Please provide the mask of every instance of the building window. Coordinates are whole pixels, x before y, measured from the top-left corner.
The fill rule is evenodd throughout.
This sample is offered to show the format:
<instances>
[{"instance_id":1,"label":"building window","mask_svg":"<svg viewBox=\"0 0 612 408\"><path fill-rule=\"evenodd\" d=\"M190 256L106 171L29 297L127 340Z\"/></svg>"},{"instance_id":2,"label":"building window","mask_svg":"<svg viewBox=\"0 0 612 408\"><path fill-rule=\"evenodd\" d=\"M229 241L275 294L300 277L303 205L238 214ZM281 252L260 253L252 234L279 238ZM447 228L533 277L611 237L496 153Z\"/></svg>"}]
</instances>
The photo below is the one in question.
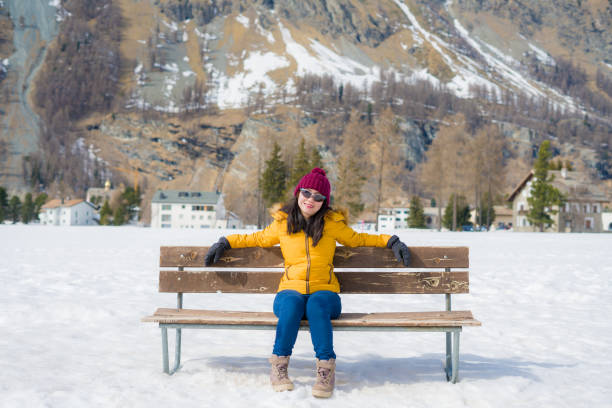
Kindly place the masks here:
<instances>
[{"instance_id":1,"label":"building window","mask_svg":"<svg viewBox=\"0 0 612 408\"><path fill-rule=\"evenodd\" d=\"M161 219L162 222L167 222L171 221L171 214L162 214Z\"/></svg>"},{"instance_id":2,"label":"building window","mask_svg":"<svg viewBox=\"0 0 612 408\"><path fill-rule=\"evenodd\" d=\"M524 211L524 204L520 204L519 209L519 211Z\"/></svg>"},{"instance_id":3,"label":"building window","mask_svg":"<svg viewBox=\"0 0 612 408\"><path fill-rule=\"evenodd\" d=\"M585 218L585 229L589 230L593 229L593 219L591 218Z\"/></svg>"},{"instance_id":4,"label":"building window","mask_svg":"<svg viewBox=\"0 0 612 408\"><path fill-rule=\"evenodd\" d=\"M590 211L590 206L589 204L585 204L584 207L584 211L585 213L589 213Z\"/></svg>"},{"instance_id":5,"label":"building window","mask_svg":"<svg viewBox=\"0 0 612 408\"><path fill-rule=\"evenodd\" d=\"M163 204L161 208L163 210L161 211L166 211L171 210L171 205L169 204Z\"/></svg>"},{"instance_id":6,"label":"building window","mask_svg":"<svg viewBox=\"0 0 612 408\"><path fill-rule=\"evenodd\" d=\"M598 213L599 211L599 205L597 204L593 204L593 213Z\"/></svg>"}]
</instances>

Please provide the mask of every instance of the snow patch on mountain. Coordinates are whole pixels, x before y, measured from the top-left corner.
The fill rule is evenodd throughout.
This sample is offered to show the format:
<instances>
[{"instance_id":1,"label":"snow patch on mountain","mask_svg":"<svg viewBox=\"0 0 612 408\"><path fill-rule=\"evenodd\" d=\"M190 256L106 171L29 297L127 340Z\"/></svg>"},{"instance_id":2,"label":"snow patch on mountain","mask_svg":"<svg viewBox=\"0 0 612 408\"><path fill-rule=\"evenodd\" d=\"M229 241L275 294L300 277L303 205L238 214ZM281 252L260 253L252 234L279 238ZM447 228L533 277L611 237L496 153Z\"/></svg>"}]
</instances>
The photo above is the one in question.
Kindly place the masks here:
<instances>
[{"instance_id":1,"label":"snow patch on mountain","mask_svg":"<svg viewBox=\"0 0 612 408\"><path fill-rule=\"evenodd\" d=\"M359 63L347 57L342 56L318 42L314 40L310 40L310 47L315 55L311 54L308 49L294 40L289 29L284 27L279 21L279 26L286 49L286 53L294 59L298 67L296 73L299 77L308 73L322 75L330 75L336 79L339 83L350 83L355 86L361 88L366 82L369 83L379 80L380 68L376 66L369 67Z\"/></svg>"},{"instance_id":2,"label":"snow patch on mountain","mask_svg":"<svg viewBox=\"0 0 612 408\"><path fill-rule=\"evenodd\" d=\"M555 65L555 61L554 60L548 53L529 42L528 45L534 52L538 60L547 65L553 66Z\"/></svg>"},{"instance_id":3,"label":"snow patch on mountain","mask_svg":"<svg viewBox=\"0 0 612 408\"><path fill-rule=\"evenodd\" d=\"M263 53L258 51L248 53L247 57L243 59L243 70L235 75L230 77L215 69L212 64L207 64L207 68L213 72L218 86L217 99L217 104L221 109L236 108L247 105L249 93L257 91L260 86L265 95L271 95L277 89L277 85L266 73L289 66L290 62L283 56L270 52Z\"/></svg>"}]
</instances>

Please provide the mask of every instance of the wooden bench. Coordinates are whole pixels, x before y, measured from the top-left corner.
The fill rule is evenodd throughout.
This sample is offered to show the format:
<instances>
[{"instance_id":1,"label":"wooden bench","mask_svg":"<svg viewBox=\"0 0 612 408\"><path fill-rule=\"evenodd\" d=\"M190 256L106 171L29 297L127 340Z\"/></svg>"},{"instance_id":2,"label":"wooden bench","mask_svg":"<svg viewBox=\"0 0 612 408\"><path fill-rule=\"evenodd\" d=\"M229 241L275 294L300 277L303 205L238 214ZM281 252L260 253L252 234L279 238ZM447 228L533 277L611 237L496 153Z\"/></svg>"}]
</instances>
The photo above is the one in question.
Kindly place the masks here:
<instances>
[{"instance_id":1,"label":"wooden bench","mask_svg":"<svg viewBox=\"0 0 612 408\"><path fill-rule=\"evenodd\" d=\"M411 262L408 268L397 262L392 252L385 248L362 247L358 248L337 247L334 259L335 272L341 285L341 294L445 294L445 310L431 312L344 313L336 320L332 320L333 331L352 330L446 332L446 353L445 368L447 380L455 383L458 377L459 359L459 339L463 326L481 326L480 322L474 319L470 311L451 311L451 294L469 293L469 251L468 247L411 247ZM181 354L181 330L187 328L232 329L275 329L278 320L271 311L192 310L183 308L183 293L254 293L271 294L276 292L283 270L283 258L279 247L232 249L225 252L219 262L209 269L202 266L209 247L160 247L160 257L159 292L177 293L177 308L159 308L153 315L143 318L142 322L158 322L162 335L163 371L171 375L179 369ZM167 329L176 329L175 362L171 372L169 366ZM394 271L372 271L381 268L394 268ZM307 329L308 321L302 321L301 329ZM451 271L451 268L464 268L458 271ZM245 268L258 268L247 272ZM351 271L337 271L343 268Z\"/></svg>"}]
</instances>

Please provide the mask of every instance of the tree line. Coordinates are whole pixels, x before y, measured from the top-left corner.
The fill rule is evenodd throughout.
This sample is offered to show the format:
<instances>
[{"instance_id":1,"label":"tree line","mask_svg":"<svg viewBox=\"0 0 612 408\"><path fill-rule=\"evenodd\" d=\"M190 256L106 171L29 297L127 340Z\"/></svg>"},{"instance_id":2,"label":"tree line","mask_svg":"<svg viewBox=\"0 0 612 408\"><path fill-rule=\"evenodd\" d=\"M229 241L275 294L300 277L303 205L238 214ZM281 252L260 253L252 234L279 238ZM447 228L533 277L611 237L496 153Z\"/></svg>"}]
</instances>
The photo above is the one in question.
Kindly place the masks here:
<instances>
[{"instance_id":1,"label":"tree line","mask_svg":"<svg viewBox=\"0 0 612 408\"><path fill-rule=\"evenodd\" d=\"M20 197L16 195L14 195L9 198L6 189L0 186L0 224L9 221L14 224L20 222L27 224L38 219L39 214L42 207L48 198L46 193L38 194L35 198L31 192L26 193L22 201Z\"/></svg>"},{"instance_id":2,"label":"tree line","mask_svg":"<svg viewBox=\"0 0 612 408\"><path fill-rule=\"evenodd\" d=\"M141 194L140 189L127 186L119 193L113 196L110 201L107 199L102 200L102 197L92 197L92 203L99 206L99 225L113 225L117 226L126 224L130 222L140 219L141 213L140 209L141 201ZM100 205L103 200L102 206Z\"/></svg>"}]
</instances>

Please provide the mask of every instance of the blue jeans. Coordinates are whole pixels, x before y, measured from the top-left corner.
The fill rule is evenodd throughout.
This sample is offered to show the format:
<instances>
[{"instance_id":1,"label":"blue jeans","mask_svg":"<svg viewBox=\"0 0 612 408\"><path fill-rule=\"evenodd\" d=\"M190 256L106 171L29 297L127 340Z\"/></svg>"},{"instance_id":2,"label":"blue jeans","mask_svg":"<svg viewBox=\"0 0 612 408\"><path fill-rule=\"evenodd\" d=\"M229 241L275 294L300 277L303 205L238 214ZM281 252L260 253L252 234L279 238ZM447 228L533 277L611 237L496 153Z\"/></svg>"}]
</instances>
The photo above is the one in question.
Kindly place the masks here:
<instances>
[{"instance_id":1,"label":"blue jeans","mask_svg":"<svg viewBox=\"0 0 612 408\"><path fill-rule=\"evenodd\" d=\"M273 312L278 318L278 322L273 353L278 356L290 356L297 338L300 321L305 318L309 321L310 333L316 356L319 360L328 360L336 357L333 348L333 337L331 319L337 319L341 312L341 302L338 294L330 291L318 291L309 295L305 295L293 290L284 290L276 294L273 306Z\"/></svg>"}]
</instances>

